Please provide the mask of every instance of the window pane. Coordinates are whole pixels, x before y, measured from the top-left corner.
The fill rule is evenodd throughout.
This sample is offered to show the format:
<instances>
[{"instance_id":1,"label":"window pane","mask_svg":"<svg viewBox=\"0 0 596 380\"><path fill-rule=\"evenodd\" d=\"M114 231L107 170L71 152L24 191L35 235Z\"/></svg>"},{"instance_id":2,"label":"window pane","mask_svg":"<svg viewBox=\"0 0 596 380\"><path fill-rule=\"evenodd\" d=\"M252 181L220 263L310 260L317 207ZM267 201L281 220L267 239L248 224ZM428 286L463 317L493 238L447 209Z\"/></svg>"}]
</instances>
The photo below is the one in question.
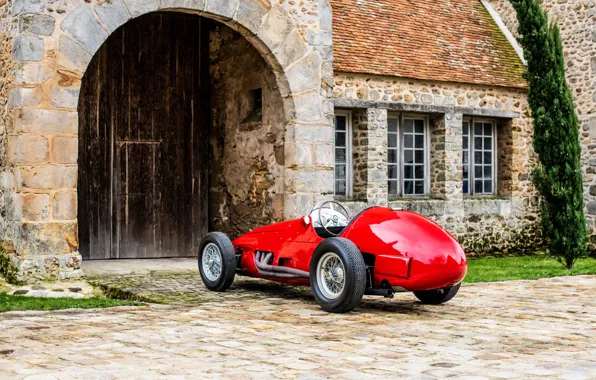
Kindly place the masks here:
<instances>
[{"instance_id":1,"label":"window pane","mask_svg":"<svg viewBox=\"0 0 596 380\"><path fill-rule=\"evenodd\" d=\"M413 133L414 129L413 127L414 123L414 120L410 119L405 119L404 122L404 132L407 133Z\"/></svg>"},{"instance_id":2,"label":"window pane","mask_svg":"<svg viewBox=\"0 0 596 380\"><path fill-rule=\"evenodd\" d=\"M413 148L413 135L404 135L404 148Z\"/></svg>"},{"instance_id":3,"label":"window pane","mask_svg":"<svg viewBox=\"0 0 596 380\"><path fill-rule=\"evenodd\" d=\"M415 133L419 134L423 134L424 132L424 120L415 120Z\"/></svg>"},{"instance_id":4,"label":"window pane","mask_svg":"<svg viewBox=\"0 0 596 380\"><path fill-rule=\"evenodd\" d=\"M469 143L468 138L467 136L463 138L463 142L462 145L463 149L468 149L468 145Z\"/></svg>"},{"instance_id":5,"label":"window pane","mask_svg":"<svg viewBox=\"0 0 596 380\"><path fill-rule=\"evenodd\" d=\"M335 194L337 195L341 195L345 196L346 194L346 181L336 181L335 186Z\"/></svg>"},{"instance_id":6,"label":"window pane","mask_svg":"<svg viewBox=\"0 0 596 380\"><path fill-rule=\"evenodd\" d=\"M489 136L493 135L492 134L492 124L488 123L485 123L484 126L484 135Z\"/></svg>"},{"instance_id":7,"label":"window pane","mask_svg":"<svg viewBox=\"0 0 596 380\"><path fill-rule=\"evenodd\" d=\"M483 131L483 127L482 123L474 123L474 134L478 136L481 136Z\"/></svg>"},{"instance_id":8,"label":"window pane","mask_svg":"<svg viewBox=\"0 0 596 380\"><path fill-rule=\"evenodd\" d=\"M397 195L397 186L398 182L396 181L389 181L388 184L388 193L391 195Z\"/></svg>"},{"instance_id":9,"label":"window pane","mask_svg":"<svg viewBox=\"0 0 596 380\"><path fill-rule=\"evenodd\" d=\"M391 163L397 163L398 161L397 149L391 149L389 150L388 151L388 162Z\"/></svg>"},{"instance_id":10,"label":"window pane","mask_svg":"<svg viewBox=\"0 0 596 380\"><path fill-rule=\"evenodd\" d=\"M483 188L483 184L482 180L478 180L474 181L474 192L477 193L482 193Z\"/></svg>"},{"instance_id":11,"label":"window pane","mask_svg":"<svg viewBox=\"0 0 596 380\"><path fill-rule=\"evenodd\" d=\"M343 131L347 130L346 129L347 119L345 116L336 116L335 119L335 126L336 130Z\"/></svg>"},{"instance_id":12,"label":"window pane","mask_svg":"<svg viewBox=\"0 0 596 380\"><path fill-rule=\"evenodd\" d=\"M414 181L404 181L404 194L409 195L413 195L414 193Z\"/></svg>"},{"instance_id":13,"label":"window pane","mask_svg":"<svg viewBox=\"0 0 596 380\"><path fill-rule=\"evenodd\" d=\"M410 149L404 151L404 161L406 164L410 164L414 162L413 161L414 151Z\"/></svg>"},{"instance_id":14,"label":"window pane","mask_svg":"<svg viewBox=\"0 0 596 380\"><path fill-rule=\"evenodd\" d=\"M484 138L484 149L487 150L492 150L492 138L488 137L489 138Z\"/></svg>"},{"instance_id":15,"label":"window pane","mask_svg":"<svg viewBox=\"0 0 596 380\"><path fill-rule=\"evenodd\" d=\"M462 127L463 125L463 135L466 136L468 135L469 131L469 122L465 121L464 120Z\"/></svg>"},{"instance_id":16,"label":"window pane","mask_svg":"<svg viewBox=\"0 0 596 380\"><path fill-rule=\"evenodd\" d=\"M346 149L344 148L336 148L335 153L335 159L336 163L345 163L346 161Z\"/></svg>"},{"instance_id":17,"label":"window pane","mask_svg":"<svg viewBox=\"0 0 596 380\"><path fill-rule=\"evenodd\" d=\"M483 163L482 158L482 152L475 152L474 155L474 164L481 164Z\"/></svg>"},{"instance_id":18,"label":"window pane","mask_svg":"<svg viewBox=\"0 0 596 380\"><path fill-rule=\"evenodd\" d=\"M335 168L335 179L344 180L346 179L346 166L344 165L336 165Z\"/></svg>"},{"instance_id":19,"label":"window pane","mask_svg":"<svg viewBox=\"0 0 596 380\"><path fill-rule=\"evenodd\" d=\"M483 177L483 173L482 166L475 166L474 171L475 180L476 179L482 179Z\"/></svg>"},{"instance_id":20,"label":"window pane","mask_svg":"<svg viewBox=\"0 0 596 380\"><path fill-rule=\"evenodd\" d=\"M492 164L492 152L486 152L483 154L484 160L483 164Z\"/></svg>"},{"instance_id":21,"label":"window pane","mask_svg":"<svg viewBox=\"0 0 596 380\"><path fill-rule=\"evenodd\" d=\"M397 127L398 123L396 118L389 118L388 121L388 132L393 133L397 133Z\"/></svg>"},{"instance_id":22,"label":"window pane","mask_svg":"<svg viewBox=\"0 0 596 380\"><path fill-rule=\"evenodd\" d=\"M344 132L337 132L336 134L335 145L338 147L345 147L346 145L346 133Z\"/></svg>"},{"instance_id":23,"label":"window pane","mask_svg":"<svg viewBox=\"0 0 596 380\"><path fill-rule=\"evenodd\" d=\"M468 179L469 177L469 169L467 165L463 167L463 177L464 179Z\"/></svg>"},{"instance_id":24,"label":"window pane","mask_svg":"<svg viewBox=\"0 0 596 380\"><path fill-rule=\"evenodd\" d=\"M424 166L422 165L416 165L415 168L415 178L418 179L424 179Z\"/></svg>"},{"instance_id":25,"label":"window pane","mask_svg":"<svg viewBox=\"0 0 596 380\"><path fill-rule=\"evenodd\" d=\"M467 170L467 166L469 163L468 159L469 157L469 152L467 151L463 151L463 159L464 169Z\"/></svg>"},{"instance_id":26,"label":"window pane","mask_svg":"<svg viewBox=\"0 0 596 380\"><path fill-rule=\"evenodd\" d=\"M415 153L415 163L420 164L424 164L424 151L422 150L416 150Z\"/></svg>"},{"instance_id":27,"label":"window pane","mask_svg":"<svg viewBox=\"0 0 596 380\"><path fill-rule=\"evenodd\" d=\"M389 165L388 168L388 178L391 179L397 179L397 175L398 171L397 169L397 165Z\"/></svg>"},{"instance_id":28,"label":"window pane","mask_svg":"<svg viewBox=\"0 0 596 380\"><path fill-rule=\"evenodd\" d=\"M388 147L392 148L396 148L397 146L397 134L388 134Z\"/></svg>"},{"instance_id":29,"label":"window pane","mask_svg":"<svg viewBox=\"0 0 596 380\"><path fill-rule=\"evenodd\" d=\"M483 145L482 146L483 139L482 141L482 137L475 137L474 140L474 149L476 149L481 150Z\"/></svg>"},{"instance_id":30,"label":"window pane","mask_svg":"<svg viewBox=\"0 0 596 380\"><path fill-rule=\"evenodd\" d=\"M484 181L484 193L489 194L493 192L492 187L492 181L490 180L486 181Z\"/></svg>"},{"instance_id":31,"label":"window pane","mask_svg":"<svg viewBox=\"0 0 596 380\"><path fill-rule=\"evenodd\" d=\"M468 186L469 182L468 180L464 180L463 183L463 192L464 194L468 194L469 192Z\"/></svg>"},{"instance_id":32,"label":"window pane","mask_svg":"<svg viewBox=\"0 0 596 380\"><path fill-rule=\"evenodd\" d=\"M416 135L415 138L415 148L420 148L418 149L424 148L424 136L422 135Z\"/></svg>"},{"instance_id":33,"label":"window pane","mask_svg":"<svg viewBox=\"0 0 596 380\"><path fill-rule=\"evenodd\" d=\"M404 167L404 178L407 179L413 179L413 173L414 171L412 166L410 165L408 165Z\"/></svg>"},{"instance_id":34,"label":"window pane","mask_svg":"<svg viewBox=\"0 0 596 380\"><path fill-rule=\"evenodd\" d=\"M424 193L424 181L416 181L415 186L415 194L418 195L423 195Z\"/></svg>"},{"instance_id":35,"label":"window pane","mask_svg":"<svg viewBox=\"0 0 596 380\"><path fill-rule=\"evenodd\" d=\"M487 179L492 179L492 166L484 166L484 178Z\"/></svg>"}]
</instances>

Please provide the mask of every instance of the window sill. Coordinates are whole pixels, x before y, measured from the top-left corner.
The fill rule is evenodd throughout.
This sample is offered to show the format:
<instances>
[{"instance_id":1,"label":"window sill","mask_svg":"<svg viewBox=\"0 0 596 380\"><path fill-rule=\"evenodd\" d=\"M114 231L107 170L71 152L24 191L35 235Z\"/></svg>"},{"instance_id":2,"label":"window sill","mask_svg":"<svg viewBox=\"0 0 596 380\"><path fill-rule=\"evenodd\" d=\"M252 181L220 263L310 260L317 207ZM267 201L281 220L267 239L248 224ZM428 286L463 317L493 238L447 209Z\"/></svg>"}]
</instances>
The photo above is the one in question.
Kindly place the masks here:
<instances>
[{"instance_id":1,"label":"window sill","mask_svg":"<svg viewBox=\"0 0 596 380\"><path fill-rule=\"evenodd\" d=\"M512 198L508 196L488 195L470 195L464 194L463 199L465 200L463 201L471 200L469 201L478 200L488 200L503 201L507 201L511 199Z\"/></svg>"},{"instance_id":2,"label":"window sill","mask_svg":"<svg viewBox=\"0 0 596 380\"><path fill-rule=\"evenodd\" d=\"M439 201L444 201L446 200L442 198L425 195L426 196L408 197L389 197L388 200L390 202L418 202Z\"/></svg>"},{"instance_id":3,"label":"window sill","mask_svg":"<svg viewBox=\"0 0 596 380\"><path fill-rule=\"evenodd\" d=\"M358 203L365 202L366 204L367 200L365 199L361 199L348 197L340 196L334 196L333 200L338 202L347 203Z\"/></svg>"}]
</instances>

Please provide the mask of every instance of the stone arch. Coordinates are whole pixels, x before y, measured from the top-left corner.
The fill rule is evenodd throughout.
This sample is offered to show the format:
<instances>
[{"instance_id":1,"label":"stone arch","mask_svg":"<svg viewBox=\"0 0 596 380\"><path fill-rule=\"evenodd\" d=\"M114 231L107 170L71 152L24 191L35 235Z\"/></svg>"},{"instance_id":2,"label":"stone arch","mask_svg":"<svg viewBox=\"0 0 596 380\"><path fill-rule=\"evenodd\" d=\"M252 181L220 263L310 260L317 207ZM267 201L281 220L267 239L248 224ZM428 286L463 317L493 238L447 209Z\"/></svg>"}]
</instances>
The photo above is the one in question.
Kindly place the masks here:
<instances>
[{"instance_id":1,"label":"stone arch","mask_svg":"<svg viewBox=\"0 0 596 380\"><path fill-rule=\"evenodd\" d=\"M333 132L332 128L333 106L331 100L333 81L331 29L331 7L328 0L319 2L319 29L309 30L298 25L282 5L265 0L113 0L101 3L80 4L65 17L60 26L61 32L56 56L58 76L65 74L81 78L95 53L112 32L132 19L151 12L166 11L190 13L216 20L238 32L251 43L273 70L282 97L286 119L285 154L285 185L284 213L288 218L300 215L307 211L318 194L333 194L332 168L333 164ZM68 92L69 104L55 105L60 108L76 108L81 82L76 80L72 87L51 92Z\"/></svg>"},{"instance_id":2,"label":"stone arch","mask_svg":"<svg viewBox=\"0 0 596 380\"><path fill-rule=\"evenodd\" d=\"M95 53L113 31L130 20L151 12L166 11L192 13L218 21L238 32L259 52L274 72L283 101L285 120L283 183L283 206L285 219L308 211L313 201L333 193L333 104L331 100L333 83L331 21L331 8L328 0L307 0L300 4L262 0L104 0L72 1L50 6L46 2L18 0L12 5L13 27L24 17L41 22L33 27L14 29L12 55L16 80L8 96L14 126L7 141L7 164L3 173L7 175L6 197L11 203L3 223L15 233L5 234L5 240L14 243L15 267L19 267L19 276L47 278L77 276L81 274L77 234L77 181L78 103L82 78ZM308 14L301 11L302 6L309 8Z\"/></svg>"},{"instance_id":3,"label":"stone arch","mask_svg":"<svg viewBox=\"0 0 596 380\"><path fill-rule=\"evenodd\" d=\"M272 5L266 0L113 0L99 4L80 4L63 20L60 27L63 32L60 36L57 54L58 70L65 70L77 77L82 77L92 57L107 39L112 32L132 19L151 12L164 11L192 13L218 21L243 35L260 53L275 73L280 91L284 100L284 107L289 119L308 122L318 121L311 112L320 101L318 97L322 76L321 70L322 62L320 55L304 39L299 29L283 8L278 5ZM295 104L294 94L299 95L300 104ZM76 92L77 88L72 88L70 92ZM301 104L307 101L315 104Z\"/></svg>"}]
</instances>

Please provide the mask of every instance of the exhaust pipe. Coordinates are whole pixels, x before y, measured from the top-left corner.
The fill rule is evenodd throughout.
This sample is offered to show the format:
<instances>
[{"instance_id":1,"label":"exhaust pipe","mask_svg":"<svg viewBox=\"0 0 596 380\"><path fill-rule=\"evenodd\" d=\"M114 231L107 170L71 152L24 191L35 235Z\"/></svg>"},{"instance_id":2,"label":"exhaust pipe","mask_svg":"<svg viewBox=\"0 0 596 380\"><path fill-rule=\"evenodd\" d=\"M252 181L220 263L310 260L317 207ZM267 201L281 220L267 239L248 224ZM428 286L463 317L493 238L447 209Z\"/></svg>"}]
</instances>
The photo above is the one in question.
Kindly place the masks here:
<instances>
[{"instance_id":1,"label":"exhaust pipe","mask_svg":"<svg viewBox=\"0 0 596 380\"><path fill-rule=\"evenodd\" d=\"M255 257L255 264L260 274L266 276L270 277L287 278L308 278L310 277L308 272L292 268L280 266L275 266L267 264L273 259L273 253L268 253L257 251Z\"/></svg>"}]
</instances>

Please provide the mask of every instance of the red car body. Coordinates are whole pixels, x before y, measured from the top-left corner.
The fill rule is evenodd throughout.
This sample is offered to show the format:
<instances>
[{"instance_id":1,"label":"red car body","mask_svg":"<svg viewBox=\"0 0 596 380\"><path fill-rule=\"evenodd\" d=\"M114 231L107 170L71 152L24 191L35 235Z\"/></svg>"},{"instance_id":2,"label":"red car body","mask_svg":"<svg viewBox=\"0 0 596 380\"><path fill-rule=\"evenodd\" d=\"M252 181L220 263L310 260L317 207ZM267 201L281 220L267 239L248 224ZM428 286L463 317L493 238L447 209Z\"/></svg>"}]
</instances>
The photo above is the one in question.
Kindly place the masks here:
<instances>
[{"instance_id":1,"label":"red car body","mask_svg":"<svg viewBox=\"0 0 596 380\"><path fill-rule=\"evenodd\" d=\"M372 271L372 288L380 288L388 284L394 288L401 288L408 291L419 291L443 288L459 284L467 273L467 259L464 251L455 238L440 225L425 217L409 211L400 211L382 207L372 207L357 215L338 236L352 241L364 255L369 257L367 264ZM267 277L260 274L255 262L255 252L260 251L273 253L272 265L293 268L308 272L311 259L316 248L324 239L315 230L312 218L308 216L301 218L258 228L236 239L232 243L237 253L241 255L239 264L240 272L248 276L259 277L294 285L310 285L310 280L306 278L283 278Z\"/></svg>"}]
</instances>

